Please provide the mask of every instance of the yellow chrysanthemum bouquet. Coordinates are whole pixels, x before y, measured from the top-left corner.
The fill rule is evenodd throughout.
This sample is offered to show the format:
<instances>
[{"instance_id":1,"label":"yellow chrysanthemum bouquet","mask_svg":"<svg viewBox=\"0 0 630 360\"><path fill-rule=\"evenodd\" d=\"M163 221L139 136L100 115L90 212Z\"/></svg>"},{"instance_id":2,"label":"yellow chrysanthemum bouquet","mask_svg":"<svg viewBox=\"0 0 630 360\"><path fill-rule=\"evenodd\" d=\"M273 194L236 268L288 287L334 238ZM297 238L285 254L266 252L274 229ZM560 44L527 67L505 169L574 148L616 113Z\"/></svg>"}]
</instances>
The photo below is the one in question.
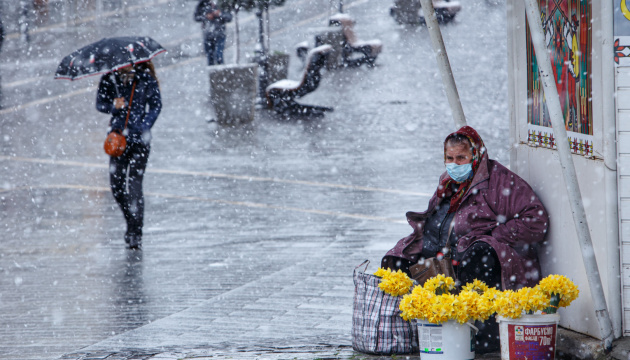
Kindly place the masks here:
<instances>
[{"instance_id":1,"label":"yellow chrysanthemum bouquet","mask_svg":"<svg viewBox=\"0 0 630 360\"><path fill-rule=\"evenodd\" d=\"M420 319L436 324L440 324L449 320L455 320L461 324L476 320L486 320L494 313L493 302L495 297L496 289L487 287L483 282L477 280L464 286L458 294L453 294L455 283L452 278L439 275L425 282L424 286L416 286L410 294L403 297L400 304L401 315L405 320Z\"/></svg>"},{"instance_id":2,"label":"yellow chrysanthemum bouquet","mask_svg":"<svg viewBox=\"0 0 630 360\"><path fill-rule=\"evenodd\" d=\"M426 281L423 286L416 286L409 292L415 282L400 270L395 271L380 268L373 274L381 278L379 288L386 293L395 296L404 295L400 303L401 316L406 320L419 319L438 324L451 320L455 320L460 323L479 320L483 321L495 314L509 318L519 318L524 314L533 314L537 312L541 312L549 314L556 313L558 307L567 307L578 297L579 291L576 285L563 275L550 275L545 278L534 288L525 287L517 291L509 290L501 291L494 288L489 288L483 281L476 280L463 286L459 292L455 294L455 281L450 277L438 275Z\"/></svg>"},{"instance_id":3,"label":"yellow chrysanthemum bouquet","mask_svg":"<svg viewBox=\"0 0 630 360\"><path fill-rule=\"evenodd\" d=\"M495 310L498 315L509 318L519 318L524 314L533 314L539 311L546 314L553 314L557 312L558 307L567 307L578 297L579 291L576 285L566 277L561 275L550 275L541 280L537 286L533 288L526 287L516 291L508 290L498 293L494 303Z\"/></svg>"},{"instance_id":4,"label":"yellow chrysanthemum bouquet","mask_svg":"<svg viewBox=\"0 0 630 360\"><path fill-rule=\"evenodd\" d=\"M556 313L558 307L568 307L579 295L579 291L576 285L570 280L564 276L560 275L550 275L540 281L539 286L543 292L550 297L550 306L545 309L545 313Z\"/></svg>"},{"instance_id":5,"label":"yellow chrysanthemum bouquet","mask_svg":"<svg viewBox=\"0 0 630 360\"><path fill-rule=\"evenodd\" d=\"M393 296L397 296L407 294L413 284L413 280L408 277L408 275L400 270L394 271L387 269L380 268L373 274L376 276L382 278L379 284L379 288L386 293Z\"/></svg>"}]
</instances>

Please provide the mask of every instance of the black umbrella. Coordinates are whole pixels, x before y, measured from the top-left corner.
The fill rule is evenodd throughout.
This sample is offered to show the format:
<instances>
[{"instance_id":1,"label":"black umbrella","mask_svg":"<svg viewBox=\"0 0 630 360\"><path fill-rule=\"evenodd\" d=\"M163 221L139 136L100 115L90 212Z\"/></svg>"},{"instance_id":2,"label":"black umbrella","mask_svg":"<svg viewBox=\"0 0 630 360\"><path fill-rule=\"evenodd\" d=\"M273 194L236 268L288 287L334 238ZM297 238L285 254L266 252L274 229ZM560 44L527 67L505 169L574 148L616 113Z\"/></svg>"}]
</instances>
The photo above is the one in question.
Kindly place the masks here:
<instances>
[{"instance_id":1,"label":"black umbrella","mask_svg":"<svg viewBox=\"0 0 630 360\"><path fill-rule=\"evenodd\" d=\"M65 79L74 80L89 76L104 74L129 66L148 61L157 55L166 51L159 43L149 37L116 37L114 38L106 38L79 49L64 58L59 65L55 75L55 79Z\"/></svg>"}]
</instances>

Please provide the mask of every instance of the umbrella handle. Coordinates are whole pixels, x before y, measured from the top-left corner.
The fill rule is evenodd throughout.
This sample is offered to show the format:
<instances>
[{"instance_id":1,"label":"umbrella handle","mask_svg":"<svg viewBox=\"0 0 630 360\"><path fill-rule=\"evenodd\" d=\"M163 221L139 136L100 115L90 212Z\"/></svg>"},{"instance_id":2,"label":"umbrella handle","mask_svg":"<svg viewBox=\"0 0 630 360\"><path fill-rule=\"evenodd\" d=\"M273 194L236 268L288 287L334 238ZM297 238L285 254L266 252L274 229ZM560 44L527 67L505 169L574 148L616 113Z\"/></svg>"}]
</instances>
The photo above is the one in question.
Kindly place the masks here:
<instances>
[{"instance_id":1,"label":"umbrella handle","mask_svg":"<svg viewBox=\"0 0 630 360\"><path fill-rule=\"evenodd\" d=\"M120 96L120 94L117 83L115 76L113 72L111 72L110 75L111 81L113 82L115 90L116 90L116 97L119 98Z\"/></svg>"}]
</instances>

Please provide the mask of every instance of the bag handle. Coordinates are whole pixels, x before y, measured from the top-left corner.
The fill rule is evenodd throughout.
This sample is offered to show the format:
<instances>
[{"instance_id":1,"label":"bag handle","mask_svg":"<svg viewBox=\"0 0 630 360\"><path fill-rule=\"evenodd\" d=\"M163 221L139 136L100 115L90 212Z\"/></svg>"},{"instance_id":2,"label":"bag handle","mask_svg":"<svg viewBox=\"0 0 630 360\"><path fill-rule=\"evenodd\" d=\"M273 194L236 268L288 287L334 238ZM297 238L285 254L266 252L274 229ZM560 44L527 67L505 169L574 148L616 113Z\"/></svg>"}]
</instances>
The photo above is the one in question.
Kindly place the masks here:
<instances>
[{"instance_id":1,"label":"bag handle","mask_svg":"<svg viewBox=\"0 0 630 360\"><path fill-rule=\"evenodd\" d=\"M123 129L123 132L125 128L126 129L128 122L131 110L131 107L136 86L137 82L137 79L134 79L130 96L130 100L129 103L126 117L125 126Z\"/></svg>"},{"instance_id":2,"label":"bag handle","mask_svg":"<svg viewBox=\"0 0 630 360\"><path fill-rule=\"evenodd\" d=\"M122 131L119 132L122 134L126 128L127 127L130 114L131 110L131 107L136 86L137 82L137 79L134 79L130 96L130 100L128 106L125 123L125 125Z\"/></svg>"},{"instance_id":3,"label":"bag handle","mask_svg":"<svg viewBox=\"0 0 630 360\"><path fill-rule=\"evenodd\" d=\"M468 322L466 322L465 325L467 325L476 332L475 333L475 334L479 332L479 329L472 324Z\"/></svg>"},{"instance_id":4,"label":"bag handle","mask_svg":"<svg viewBox=\"0 0 630 360\"><path fill-rule=\"evenodd\" d=\"M363 272L365 273L369 264L370 261L369 260L365 260L359 265L354 268L353 273L353 281L356 287L357 283L357 269L365 264L365 268Z\"/></svg>"},{"instance_id":5,"label":"bag handle","mask_svg":"<svg viewBox=\"0 0 630 360\"><path fill-rule=\"evenodd\" d=\"M365 263L365 268L363 272L366 272L370 262L369 260L364 260L361 264L355 267L354 271L356 272L356 269L364 265Z\"/></svg>"}]
</instances>

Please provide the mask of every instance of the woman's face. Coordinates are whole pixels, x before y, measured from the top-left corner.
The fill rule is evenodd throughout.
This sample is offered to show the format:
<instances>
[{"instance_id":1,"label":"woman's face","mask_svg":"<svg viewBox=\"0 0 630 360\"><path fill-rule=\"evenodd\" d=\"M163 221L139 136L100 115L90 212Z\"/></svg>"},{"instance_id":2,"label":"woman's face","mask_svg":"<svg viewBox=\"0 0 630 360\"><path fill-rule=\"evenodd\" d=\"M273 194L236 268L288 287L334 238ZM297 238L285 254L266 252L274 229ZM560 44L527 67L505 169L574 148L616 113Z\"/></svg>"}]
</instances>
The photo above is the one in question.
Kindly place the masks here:
<instances>
[{"instance_id":1,"label":"woman's face","mask_svg":"<svg viewBox=\"0 0 630 360\"><path fill-rule=\"evenodd\" d=\"M473 156L469 145L463 144L460 143L454 146L449 146L447 145L445 153L445 163L454 163L458 165L468 164L472 162L472 158Z\"/></svg>"},{"instance_id":2,"label":"woman's face","mask_svg":"<svg viewBox=\"0 0 630 360\"><path fill-rule=\"evenodd\" d=\"M124 83L130 83L134 80L135 70L132 66L128 66L117 70L118 73Z\"/></svg>"}]
</instances>

